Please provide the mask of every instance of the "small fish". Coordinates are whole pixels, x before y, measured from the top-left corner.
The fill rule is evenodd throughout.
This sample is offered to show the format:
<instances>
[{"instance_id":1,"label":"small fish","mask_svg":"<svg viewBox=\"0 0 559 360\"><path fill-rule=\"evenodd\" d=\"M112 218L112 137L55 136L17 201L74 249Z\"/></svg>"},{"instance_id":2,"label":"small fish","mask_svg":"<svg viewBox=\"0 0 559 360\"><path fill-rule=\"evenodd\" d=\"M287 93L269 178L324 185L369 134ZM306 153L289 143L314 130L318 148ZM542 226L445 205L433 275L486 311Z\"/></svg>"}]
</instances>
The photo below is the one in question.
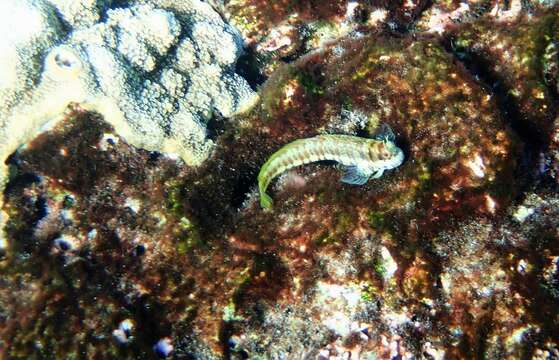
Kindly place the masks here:
<instances>
[{"instance_id":1,"label":"small fish","mask_svg":"<svg viewBox=\"0 0 559 360\"><path fill-rule=\"evenodd\" d=\"M260 201L262 208L272 208L272 199L266 193L266 189L272 180L283 172L298 166L318 161L332 160L346 166L346 172L340 180L345 183L357 185L363 185L371 178L380 178L384 171L395 168L402 164L404 157L403 151L394 144L395 135L387 124L381 126L379 132L374 138L370 139L347 135L320 135L312 138L296 140L286 145L273 154L262 167L258 176L258 181L260 196Z\"/></svg>"}]
</instances>

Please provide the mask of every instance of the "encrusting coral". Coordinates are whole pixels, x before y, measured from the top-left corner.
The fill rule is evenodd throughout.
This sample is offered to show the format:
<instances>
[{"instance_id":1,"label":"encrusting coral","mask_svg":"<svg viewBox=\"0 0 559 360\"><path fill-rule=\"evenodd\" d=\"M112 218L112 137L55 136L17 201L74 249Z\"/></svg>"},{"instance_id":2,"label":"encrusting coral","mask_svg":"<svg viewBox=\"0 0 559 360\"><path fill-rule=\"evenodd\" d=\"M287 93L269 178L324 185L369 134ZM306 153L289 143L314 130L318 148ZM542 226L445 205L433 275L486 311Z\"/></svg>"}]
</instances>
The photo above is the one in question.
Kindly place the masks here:
<instances>
[{"instance_id":1,"label":"encrusting coral","mask_svg":"<svg viewBox=\"0 0 559 360\"><path fill-rule=\"evenodd\" d=\"M0 47L5 50L0 105L0 183L3 189L8 175L4 162L11 153L42 131L47 123L54 123L59 120L70 103L79 103L82 108L98 111L115 127L117 133L138 147L176 154L190 165L200 164L208 155L213 143L206 135L206 123L215 115L228 117L251 106L256 97L246 81L235 72L235 63L242 51L242 41L235 30L224 22L208 4L198 0L179 2L160 0L130 2L127 7L108 8L108 1L83 1L77 2L36 0L9 0L2 3L2 12L8 14L30 14L30 26L22 27L9 21L3 25L8 36L2 36ZM6 217L0 216L0 227ZM13 21L22 21L16 16Z\"/></svg>"}]
</instances>

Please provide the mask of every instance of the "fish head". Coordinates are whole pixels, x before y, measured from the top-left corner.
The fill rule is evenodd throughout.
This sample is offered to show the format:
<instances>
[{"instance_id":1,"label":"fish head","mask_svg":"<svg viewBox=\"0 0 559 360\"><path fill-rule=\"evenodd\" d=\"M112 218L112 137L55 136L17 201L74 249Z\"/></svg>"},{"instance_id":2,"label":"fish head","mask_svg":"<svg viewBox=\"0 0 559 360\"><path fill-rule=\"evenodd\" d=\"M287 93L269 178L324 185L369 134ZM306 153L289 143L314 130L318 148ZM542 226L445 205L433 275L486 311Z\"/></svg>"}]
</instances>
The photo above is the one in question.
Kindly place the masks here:
<instances>
[{"instance_id":1,"label":"fish head","mask_svg":"<svg viewBox=\"0 0 559 360\"><path fill-rule=\"evenodd\" d=\"M404 159L404 154L402 150L391 140L386 139L375 144L371 143L370 150L371 154L371 158L376 158L375 165L378 169L386 170L395 168L399 166L403 163ZM373 151L375 152L374 157L373 156Z\"/></svg>"}]
</instances>

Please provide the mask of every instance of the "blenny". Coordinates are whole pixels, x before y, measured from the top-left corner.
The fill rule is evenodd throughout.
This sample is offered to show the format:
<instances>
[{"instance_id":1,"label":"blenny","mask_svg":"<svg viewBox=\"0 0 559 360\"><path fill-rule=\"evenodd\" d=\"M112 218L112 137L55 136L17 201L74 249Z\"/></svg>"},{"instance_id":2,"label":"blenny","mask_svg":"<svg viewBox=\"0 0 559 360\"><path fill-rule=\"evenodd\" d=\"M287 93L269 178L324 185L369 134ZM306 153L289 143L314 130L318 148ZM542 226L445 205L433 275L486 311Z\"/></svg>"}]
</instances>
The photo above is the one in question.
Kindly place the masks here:
<instances>
[{"instance_id":1,"label":"blenny","mask_svg":"<svg viewBox=\"0 0 559 360\"><path fill-rule=\"evenodd\" d=\"M283 172L298 166L318 161L333 160L347 167L341 181L348 184L363 185L371 178L379 178L385 170L396 168L403 163L404 157L403 151L394 144L395 137L390 127L384 124L380 126L380 130L372 139L346 135L321 135L306 139L299 139L284 146L272 155L261 168L258 177L258 181L260 196L260 203L263 208L270 208L273 200L266 194L266 190L271 181Z\"/></svg>"}]
</instances>

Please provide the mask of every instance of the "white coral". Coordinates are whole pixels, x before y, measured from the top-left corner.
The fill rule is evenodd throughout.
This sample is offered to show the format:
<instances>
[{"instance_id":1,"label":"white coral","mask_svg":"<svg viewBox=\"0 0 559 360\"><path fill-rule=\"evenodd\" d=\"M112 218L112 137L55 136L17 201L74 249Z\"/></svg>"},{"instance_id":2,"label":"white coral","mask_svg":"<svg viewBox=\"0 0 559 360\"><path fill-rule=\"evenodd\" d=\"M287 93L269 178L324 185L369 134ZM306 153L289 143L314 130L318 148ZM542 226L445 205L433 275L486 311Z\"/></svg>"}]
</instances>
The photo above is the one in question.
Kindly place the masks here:
<instances>
[{"instance_id":1,"label":"white coral","mask_svg":"<svg viewBox=\"0 0 559 360\"><path fill-rule=\"evenodd\" d=\"M181 26L173 13L146 5L122 9L121 8L108 11L108 19L106 23L115 35L117 52L121 54L131 63L148 72L153 70L158 62L156 57L165 55L171 46L175 44L181 32Z\"/></svg>"},{"instance_id":2,"label":"white coral","mask_svg":"<svg viewBox=\"0 0 559 360\"><path fill-rule=\"evenodd\" d=\"M55 6L63 20L68 26L74 29L92 26L100 20L102 13L110 4L112 0L48 0L52 4Z\"/></svg>"},{"instance_id":3,"label":"white coral","mask_svg":"<svg viewBox=\"0 0 559 360\"><path fill-rule=\"evenodd\" d=\"M237 31L226 23L207 3L199 0L155 0L119 1L119 8L113 7L117 2L110 0L1 0L0 5L0 28L4 35L0 39L0 156L3 162L17 147L36 136L44 124L60 116L70 102L79 103L82 107L100 112L114 127L117 133L133 145L151 150L177 153L187 164L198 165L208 156L213 144L206 136L206 123L216 111L227 118L255 103L256 96L244 79L235 73L234 66L242 51L242 41ZM0 188L6 182L6 166L0 165Z\"/></svg>"}]
</instances>

